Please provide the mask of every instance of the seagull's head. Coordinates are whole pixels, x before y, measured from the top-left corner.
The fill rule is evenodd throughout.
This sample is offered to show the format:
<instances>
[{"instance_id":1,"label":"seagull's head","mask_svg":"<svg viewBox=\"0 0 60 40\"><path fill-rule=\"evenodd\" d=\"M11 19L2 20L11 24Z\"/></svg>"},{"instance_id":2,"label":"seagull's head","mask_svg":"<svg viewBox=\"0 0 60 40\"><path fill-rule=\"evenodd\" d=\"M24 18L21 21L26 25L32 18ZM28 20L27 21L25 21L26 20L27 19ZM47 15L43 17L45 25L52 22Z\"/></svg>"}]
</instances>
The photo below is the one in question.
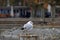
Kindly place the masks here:
<instances>
[{"instance_id":1,"label":"seagull's head","mask_svg":"<svg viewBox=\"0 0 60 40\"><path fill-rule=\"evenodd\" d=\"M34 24L32 23L34 22L30 21L27 23Z\"/></svg>"}]
</instances>

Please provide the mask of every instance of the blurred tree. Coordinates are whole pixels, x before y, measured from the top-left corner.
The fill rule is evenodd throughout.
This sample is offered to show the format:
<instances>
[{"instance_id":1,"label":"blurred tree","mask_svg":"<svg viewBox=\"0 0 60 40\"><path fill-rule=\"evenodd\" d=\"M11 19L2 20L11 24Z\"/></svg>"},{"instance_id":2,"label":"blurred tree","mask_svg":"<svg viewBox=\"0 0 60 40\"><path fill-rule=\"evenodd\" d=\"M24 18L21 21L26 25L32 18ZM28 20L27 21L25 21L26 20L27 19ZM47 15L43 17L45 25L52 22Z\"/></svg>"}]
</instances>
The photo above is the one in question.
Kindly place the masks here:
<instances>
[{"instance_id":1,"label":"blurred tree","mask_svg":"<svg viewBox=\"0 0 60 40\"><path fill-rule=\"evenodd\" d=\"M38 0L34 0L34 1L37 5L38 1Z\"/></svg>"},{"instance_id":2,"label":"blurred tree","mask_svg":"<svg viewBox=\"0 0 60 40\"><path fill-rule=\"evenodd\" d=\"M6 0L0 0L0 6L5 6L6 4Z\"/></svg>"},{"instance_id":3,"label":"blurred tree","mask_svg":"<svg viewBox=\"0 0 60 40\"><path fill-rule=\"evenodd\" d=\"M19 5L19 3L20 1L23 6L24 2L25 1L25 2L27 5L31 5L34 4L34 5L39 3L41 1L46 2L51 1L51 3L54 1L56 1L57 6L59 4L60 6L60 0L14 0L9 0L11 6L12 5ZM7 0L0 0L0 6L6 6L7 2Z\"/></svg>"},{"instance_id":4,"label":"blurred tree","mask_svg":"<svg viewBox=\"0 0 60 40\"><path fill-rule=\"evenodd\" d=\"M19 5L19 1L20 3L21 1L22 5L24 0L9 0L10 5L16 5L14 6ZM7 0L0 0L0 6L6 6L7 4Z\"/></svg>"},{"instance_id":5,"label":"blurred tree","mask_svg":"<svg viewBox=\"0 0 60 40\"><path fill-rule=\"evenodd\" d=\"M56 5L60 5L60 0L54 0L56 1Z\"/></svg>"},{"instance_id":6,"label":"blurred tree","mask_svg":"<svg viewBox=\"0 0 60 40\"><path fill-rule=\"evenodd\" d=\"M25 0L15 0L14 4L17 5L19 5L19 1L23 6L23 1Z\"/></svg>"},{"instance_id":7,"label":"blurred tree","mask_svg":"<svg viewBox=\"0 0 60 40\"><path fill-rule=\"evenodd\" d=\"M9 0L10 4L10 5L14 5L15 4L15 0Z\"/></svg>"}]
</instances>

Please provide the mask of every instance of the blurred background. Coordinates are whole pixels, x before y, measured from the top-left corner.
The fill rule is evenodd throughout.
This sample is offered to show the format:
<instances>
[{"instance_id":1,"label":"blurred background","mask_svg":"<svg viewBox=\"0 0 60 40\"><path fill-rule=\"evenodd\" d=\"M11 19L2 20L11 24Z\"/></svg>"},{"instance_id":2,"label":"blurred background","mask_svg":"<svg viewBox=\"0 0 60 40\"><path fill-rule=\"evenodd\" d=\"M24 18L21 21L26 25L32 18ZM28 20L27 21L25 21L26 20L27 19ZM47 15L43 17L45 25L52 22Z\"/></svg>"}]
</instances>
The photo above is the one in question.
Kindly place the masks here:
<instances>
[{"instance_id":1,"label":"blurred background","mask_svg":"<svg viewBox=\"0 0 60 40\"><path fill-rule=\"evenodd\" d=\"M40 25L41 21L40 23L41 20L44 24L47 23L50 25L50 24L54 26L56 23L56 25L60 25L60 0L0 0L0 24L17 24L17 25L20 24L25 23L22 21L26 21L25 22L30 20L33 21L35 21L33 22ZM38 22L37 23L37 21L38 21ZM4 25L2 25L2 26L3 26Z\"/></svg>"},{"instance_id":2,"label":"blurred background","mask_svg":"<svg viewBox=\"0 0 60 40\"><path fill-rule=\"evenodd\" d=\"M0 0L0 18L12 18L10 17L17 18L15 17L20 18L27 18L34 17L41 18L46 17L44 18L56 17L60 17L60 0ZM50 4L51 8L50 6L50 9L48 8L48 4ZM51 10L50 13L47 11L49 10Z\"/></svg>"},{"instance_id":3,"label":"blurred background","mask_svg":"<svg viewBox=\"0 0 60 40\"><path fill-rule=\"evenodd\" d=\"M9 34L8 32L11 30L12 30L13 33L18 33L19 34L18 32L19 32L19 28L22 27L25 23L29 21L33 21L34 24L34 28L37 28L34 30L34 32L41 34L39 32L41 31L41 33L45 35L45 32L46 34L49 34L49 37L51 33L51 37L53 35L55 37L54 35L58 35L56 36L57 39L56 40L60 40L60 0L0 0L0 36L1 36L2 33L4 33L5 34L5 31L8 31L8 32L6 32L7 33ZM2 37L2 40L6 40L7 39L7 40L10 39L11 40L11 38L8 38L8 39L6 38L6 39L4 39L4 37ZM17 32L14 31L17 30ZM57 36L59 36L59 37L57 38ZM0 40L1 40L1 37L0 37ZM53 38L53 37L50 38L50 39ZM14 27L15 29L13 29ZM45 28L47 29L45 30ZM50 30L49 28L51 28ZM12 37L13 34L11 36ZM49 38L47 40L49 40ZM44 28L42 29L42 28ZM56 28L58 28L56 29ZM35 31L35 30L37 30ZM44 30L42 31L42 30ZM47 31L46 30L47 30ZM32 31L33 32L33 31ZM29 38L29 37L28 38ZM12 39L13 40L13 39ZM14 39L15 40L15 39ZM52 39L53 40L53 39ZM55 39L54 40L55 40Z\"/></svg>"}]
</instances>

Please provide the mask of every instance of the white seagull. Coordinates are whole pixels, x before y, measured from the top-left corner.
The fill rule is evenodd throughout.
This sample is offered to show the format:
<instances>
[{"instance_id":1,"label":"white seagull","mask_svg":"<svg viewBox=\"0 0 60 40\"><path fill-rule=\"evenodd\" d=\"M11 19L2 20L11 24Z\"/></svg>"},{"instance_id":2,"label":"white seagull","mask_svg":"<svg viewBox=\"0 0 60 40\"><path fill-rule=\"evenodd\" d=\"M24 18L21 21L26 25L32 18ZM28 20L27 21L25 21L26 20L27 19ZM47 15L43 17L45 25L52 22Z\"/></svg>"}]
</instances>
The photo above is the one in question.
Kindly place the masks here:
<instances>
[{"instance_id":1,"label":"white seagull","mask_svg":"<svg viewBox=\"0 0 60 40\"><path fill-rule=\"evenodd\" d=\"M22 30L27 31L31 31L33 28L33 22L31 21L29 21L25 24L24 25L21 29Z\"/></svg>"}]
</instances>

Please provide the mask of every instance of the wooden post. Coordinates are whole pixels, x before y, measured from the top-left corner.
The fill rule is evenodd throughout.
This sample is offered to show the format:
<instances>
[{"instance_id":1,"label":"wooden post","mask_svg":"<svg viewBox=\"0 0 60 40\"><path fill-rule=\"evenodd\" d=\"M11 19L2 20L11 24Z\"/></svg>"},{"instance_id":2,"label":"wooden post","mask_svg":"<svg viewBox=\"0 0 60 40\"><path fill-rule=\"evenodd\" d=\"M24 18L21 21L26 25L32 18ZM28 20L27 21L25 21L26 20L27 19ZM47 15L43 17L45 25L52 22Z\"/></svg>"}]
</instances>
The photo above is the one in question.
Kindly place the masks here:
<instances>
[{"instance_id":1,"label":"wooden post","mask_svg":"<svg viewBox=\"0 0 60 40\"><path fill-rule=\"evenodd\" d=\"M11 14L10 12L11 17L14 17L13 8L13 6L11 6Z\"/></svg>"},{"instance_id":2,"label":"wooden post","mask_svg":"<svg viewBox=\"0 0 60 40\"><path fill-rule=\"evenodd\" d=\"M55 20L55 2L51 5L53 5L52 8L52 23L53 21L52 25L54 28Z\"/></svg>"},{"instance_id":3,"label":"wooden post","mask_svg":"<svg viewBox=\"0 0 60 40\"><path fill-rule=\"evenodd\" d=\"M37 40L37 35L22 35L18 36L23 38L23 40L25 40L26 37L26 40L32 40L29 38L33 38L33 40ZM20 38L19 37L19 39L20 39Z\"/></svg>"}]
</instances>

